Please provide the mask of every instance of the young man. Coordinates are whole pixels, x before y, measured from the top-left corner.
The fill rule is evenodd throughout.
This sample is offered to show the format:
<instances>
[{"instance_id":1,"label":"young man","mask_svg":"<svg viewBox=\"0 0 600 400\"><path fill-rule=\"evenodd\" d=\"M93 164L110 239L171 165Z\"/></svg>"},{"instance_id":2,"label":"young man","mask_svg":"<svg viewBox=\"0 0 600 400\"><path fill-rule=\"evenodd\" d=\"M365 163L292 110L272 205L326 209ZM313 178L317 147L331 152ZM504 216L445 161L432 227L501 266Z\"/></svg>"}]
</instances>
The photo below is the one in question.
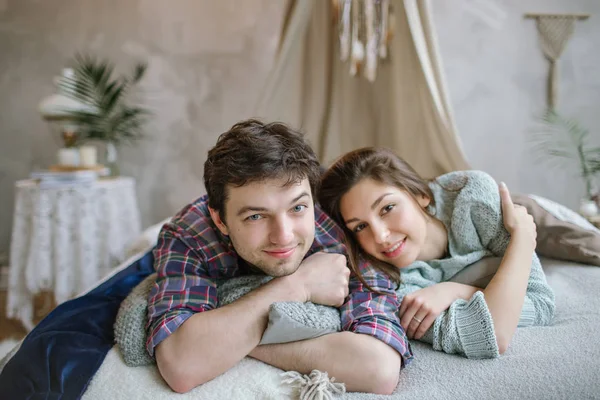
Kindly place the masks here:
<instances>
[{"instance_id":1,"label":"young man","mask_svg":"<svg viewBox=\"0 0 600 400\"><path fill-rule=\"evenodd\" d=\"M346 383L347 390L389 394L396 388L401 367L413 356L397 317L398 301L391 281L367 265L363 266L368 283L382 294L370 292L354 277L349 280L342 230L313 203L320 178L319 163L313 151L302 135L279 123L264 124L253 119L237 124L220 136L215 147L209 151L204 170L204 181L207 194L186 207L162 228L155 252L156 284L149 296L148 352L155 356L160 373L174 391L185 392L225 372L247 355L282 369L309 373L314 369L326 371L338 381ZM269 305L281 301L307 301L341 308L343 332L297 342L257 346L267 325ZM276 278L229 305L218 307L216 280L235 277L252 272L262 272Z\"/></svg>"}]
</instances>

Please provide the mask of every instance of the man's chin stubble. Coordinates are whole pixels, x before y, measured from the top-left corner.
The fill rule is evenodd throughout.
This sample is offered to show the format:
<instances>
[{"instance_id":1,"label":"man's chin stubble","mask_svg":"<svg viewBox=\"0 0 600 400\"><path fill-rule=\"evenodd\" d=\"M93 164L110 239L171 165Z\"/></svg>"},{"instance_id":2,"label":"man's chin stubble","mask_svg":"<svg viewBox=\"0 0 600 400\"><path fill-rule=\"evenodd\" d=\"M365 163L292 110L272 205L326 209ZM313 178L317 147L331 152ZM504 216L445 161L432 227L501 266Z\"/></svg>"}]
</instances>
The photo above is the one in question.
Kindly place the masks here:
<instances>
[{"instance_id":1,"label":"man's chin stubble","mask_svg":"<svg viewBox=\"0 0 600 400\"><path fill-rule=\"evenodd\" d=\"M275 278L288 276L293 274L299 269L300 265L299 263L295 268L292 268L288 270L283 270L278 268L274 268L277 272L278 273L272 272L270 273L264 272L271 276Z\"/></svg>"}]
</instances>

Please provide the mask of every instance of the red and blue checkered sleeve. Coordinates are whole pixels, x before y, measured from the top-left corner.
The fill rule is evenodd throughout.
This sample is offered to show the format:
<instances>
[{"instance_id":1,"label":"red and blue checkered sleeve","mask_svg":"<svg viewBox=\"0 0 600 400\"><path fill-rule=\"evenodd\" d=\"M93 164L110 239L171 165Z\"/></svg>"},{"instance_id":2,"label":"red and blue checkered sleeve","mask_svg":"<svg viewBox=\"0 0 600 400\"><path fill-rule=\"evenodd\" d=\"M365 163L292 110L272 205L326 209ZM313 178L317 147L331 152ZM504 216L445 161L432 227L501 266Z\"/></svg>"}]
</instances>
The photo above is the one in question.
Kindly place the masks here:
<instances>
[{"instance_id":1,"label":"red and blue checkered sleeve","mask_svg":"<svg viewBox=\"0 0 600 400\"><path fill-rule=\"evenodd\" d=\"M214 309L217 305L217 295L216 282L211 278L206 268L205 257L203 253L189 245L192 241L190 237L186 237L185 230L171 223L165 225L161 231L154 253L157 278L148 298L148 316L146 348L149 353L153 357L155 347L170 335L189 318L196 313Z\"/></svg>"},{"instance_id":2,"label":"red and blue checkered sleeve","mask_svg":"<svg viewBox=\"0 0 600 400\"><path fill-rule=\"evenodd\" d=\"M382 341L392 347L400 354L403 368L413 359L412 351L404 330L401 326L397 314L399 307L399 301L395 292L395 283L383 273L377 270L364 261L359 264L360 273L369 286L383 294L379 294L371 291L353 273L350 279L349 296L341 309L342 329L346 331L370 335Z\"/></svg>"}]
</instances>

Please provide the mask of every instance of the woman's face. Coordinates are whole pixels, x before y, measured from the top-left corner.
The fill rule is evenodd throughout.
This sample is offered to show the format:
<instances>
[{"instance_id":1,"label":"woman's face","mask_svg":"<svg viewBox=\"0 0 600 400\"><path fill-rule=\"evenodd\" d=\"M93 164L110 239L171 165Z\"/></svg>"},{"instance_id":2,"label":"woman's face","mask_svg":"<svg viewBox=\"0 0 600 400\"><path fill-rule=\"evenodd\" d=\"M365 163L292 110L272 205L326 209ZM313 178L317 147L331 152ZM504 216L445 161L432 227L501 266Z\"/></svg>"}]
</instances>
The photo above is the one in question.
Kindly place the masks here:
<instances>
[{"instance_id":1,"label":"woman's face","mask_svg":"<svg viewBox=\"0 0 600 400\"><path fill-rule=\"evenodd\" d=\"M367 178L357 184L341 198L340 209L346 227L352 232L363 250L375 258L400 268L408 266L418 259L423 250L427 235L427 217L423 210L429 203L429 198L421 197L416 200L407 192L392 186Z\"/></svg>"}]
</instances>

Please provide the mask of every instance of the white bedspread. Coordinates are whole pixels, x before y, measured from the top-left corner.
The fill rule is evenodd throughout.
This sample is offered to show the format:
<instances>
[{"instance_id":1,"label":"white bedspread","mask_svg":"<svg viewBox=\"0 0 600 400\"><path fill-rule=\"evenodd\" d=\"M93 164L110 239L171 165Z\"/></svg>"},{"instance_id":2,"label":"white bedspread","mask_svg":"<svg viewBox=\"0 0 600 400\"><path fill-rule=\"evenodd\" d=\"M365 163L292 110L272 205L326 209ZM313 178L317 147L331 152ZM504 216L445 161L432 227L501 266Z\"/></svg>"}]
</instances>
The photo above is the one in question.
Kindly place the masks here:
<instances>
[{"instance_id":1,"label":"white bedspread","mask_svg":"<svg viewBox=\"0 0 600 400\"><path fill-rule=\"evenodd\" d=\"M473 360L433 351L429 345L413 342L415 360L401 373L399 385L391 397L356 393L346 394L344 398L361 400L386 398L415 400L429 399L600 399L600 340L597 335L600 330L600 268L552 260L542 260L550 285L555 289L557 308L553 326L518 329L509 349L501 358L494 360ZM287 385L282 384L281 370L249 358L242 360L237 366L214 380L183 395L173 393L160 377L155 366L130 368L125 365L117 349L113 348L83 396L83 400L102 399L144 399L165 400L196 399L224 400L243 399L282 399L297 398L297 394Z\"/></svg>"}]
</instances>

